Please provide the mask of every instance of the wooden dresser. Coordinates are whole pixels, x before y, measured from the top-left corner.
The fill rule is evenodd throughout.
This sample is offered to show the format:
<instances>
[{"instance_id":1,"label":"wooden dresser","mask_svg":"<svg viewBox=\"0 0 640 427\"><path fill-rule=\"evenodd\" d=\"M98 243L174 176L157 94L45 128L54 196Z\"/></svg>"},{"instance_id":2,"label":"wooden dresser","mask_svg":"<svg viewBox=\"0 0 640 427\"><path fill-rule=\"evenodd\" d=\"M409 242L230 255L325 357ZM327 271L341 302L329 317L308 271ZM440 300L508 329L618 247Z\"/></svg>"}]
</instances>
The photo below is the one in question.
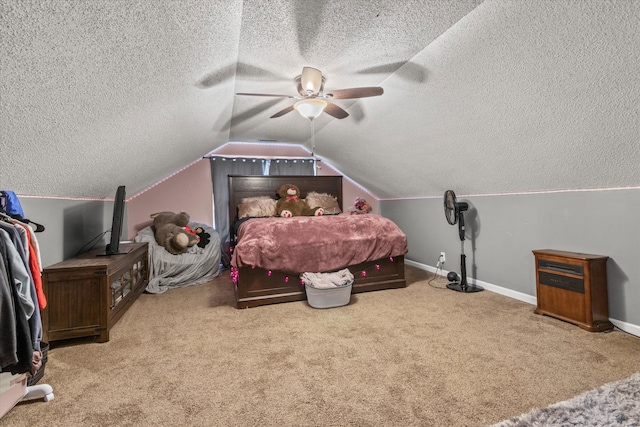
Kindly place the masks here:
<instances>
[{"instance_id":1,"label":"wooden dresser","mask_svg":"<svg viewBox=\"0 0 640 427\"><path fill-rule=\"evenodd\" d=\"M47 299L47 306L43 312L43 340L49 342L84 337L94 337L99 342L109 341L109 331L144 290L148 282L148 250L147 243L120 243L120 251L126 253L102 257L105 251L104 247L83 254L78 257L49 266L43 270L43 289Z\"/></svg>"},{"instance_id":2,"label":"wooden dresser","mask_svg":"<svg viewBox=\"0 0 640 427\"><path fill-rule=\"evenodd\" d=\"M593 332L613 330L613 325L609 320L606 264L609 257L596 255L545 249L546 250L534 250L536 270L537 307L533 312L555 317L573 323L586 330Z\"/></svg>"}]
</instances>

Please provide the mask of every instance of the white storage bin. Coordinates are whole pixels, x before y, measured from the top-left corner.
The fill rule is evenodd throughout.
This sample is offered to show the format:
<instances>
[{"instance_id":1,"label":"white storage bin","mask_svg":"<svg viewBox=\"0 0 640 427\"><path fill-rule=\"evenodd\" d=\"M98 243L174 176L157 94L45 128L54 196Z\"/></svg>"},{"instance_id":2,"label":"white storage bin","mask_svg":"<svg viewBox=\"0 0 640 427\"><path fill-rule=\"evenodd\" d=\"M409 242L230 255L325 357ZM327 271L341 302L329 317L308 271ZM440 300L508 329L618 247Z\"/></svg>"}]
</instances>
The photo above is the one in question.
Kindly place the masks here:
<instances>
[{"instance_id":1,"label":"white storage bin","mask_svg":"<svg viewBox=\"0 0 640 427\"><path fill-rule=\"evenodd\" d=\"M305 287L307 298L309 305L315 308L329 308L347 305L350 301L352 286L352 282L343 286L328 288L315 288L305 283Z\"/></svg>"}]
</instances>

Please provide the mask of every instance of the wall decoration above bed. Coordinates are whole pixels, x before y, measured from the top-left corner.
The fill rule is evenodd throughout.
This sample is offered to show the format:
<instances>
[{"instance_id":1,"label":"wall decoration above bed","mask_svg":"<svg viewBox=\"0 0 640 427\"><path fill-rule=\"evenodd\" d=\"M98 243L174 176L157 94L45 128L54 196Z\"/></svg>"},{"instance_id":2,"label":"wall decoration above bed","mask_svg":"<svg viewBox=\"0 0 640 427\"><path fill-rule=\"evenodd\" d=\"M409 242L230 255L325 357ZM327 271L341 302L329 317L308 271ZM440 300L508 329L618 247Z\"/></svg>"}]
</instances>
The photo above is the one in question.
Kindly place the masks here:
<instances>
[{"instance_id":1,"label":"wall decoration above bed","mask_svg":"<svg viewBox=\"0 0 640 427\"><path fill-rule=\"evenodd\" d=\"M404 268L404 256L407 251L407 239L403 232L389 219L374 214L352 215L342 212L342 176L235 176L229 177L229 217L233 222L231 241L232 246L231 275L235 285L236 306L240 308L253 307L266 304L306 299L305 287L299 276L304 272L325 273L348 268L355 278L352 288L353 293L393 288L405 287ZM334 215L289 217L239 217L240 206L250 198L260 197L275 198L276 190L283 184L292 183L299 187L302 198L315 197L331 205Z\"/></svg>"}]
</instances>

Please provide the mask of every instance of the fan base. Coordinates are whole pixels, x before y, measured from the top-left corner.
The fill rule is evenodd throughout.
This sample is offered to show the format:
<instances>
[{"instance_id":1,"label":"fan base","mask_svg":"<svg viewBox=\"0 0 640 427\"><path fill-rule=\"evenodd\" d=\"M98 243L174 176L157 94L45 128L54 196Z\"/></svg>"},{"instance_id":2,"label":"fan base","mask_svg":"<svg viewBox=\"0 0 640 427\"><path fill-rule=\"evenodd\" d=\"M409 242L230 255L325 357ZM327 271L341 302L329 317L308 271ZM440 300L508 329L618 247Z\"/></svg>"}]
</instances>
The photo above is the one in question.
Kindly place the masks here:
<instances>
[{"instance_id":1,"label":"fan base","mask_svg":"<svg viewBox=\"0 0 640 427\"><path fill-rule=\"evenodd\" d=\"M454 282L446 285L447 288L458 292L469 293L477 292L485 290L481 287L476 285L468 285L470 284L463 285L462 283L458 282Z\"/></svg>"}]
</instances>

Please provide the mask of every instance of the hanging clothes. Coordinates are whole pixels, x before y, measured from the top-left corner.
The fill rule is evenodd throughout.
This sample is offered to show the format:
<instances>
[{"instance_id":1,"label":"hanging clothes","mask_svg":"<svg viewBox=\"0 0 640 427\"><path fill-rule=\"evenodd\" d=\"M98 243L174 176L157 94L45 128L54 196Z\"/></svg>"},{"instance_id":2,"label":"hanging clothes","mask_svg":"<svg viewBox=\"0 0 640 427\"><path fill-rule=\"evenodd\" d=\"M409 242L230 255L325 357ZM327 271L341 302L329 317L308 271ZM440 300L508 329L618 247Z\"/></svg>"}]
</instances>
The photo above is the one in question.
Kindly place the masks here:
<instances>
[{"instance_id":1,"label":"hanging clothes","mask_svg":"<svg viewBox=\"0 0 640 427\"><path fill-rule=\"evenodd\" d=\"M26 263L31 273L37 294L37 299L40 311L46 307L46 297L43 290L41 271L42 272L39 247L33 231L28 225L14 219L9 222L11 224L20 232L24 232L26 237L25 242L23 242L24 248L28 251Z\"/></svg>"},{"instance_id":2,"label":"hanging clothes","mask_svg":"<svg viewBox=\"0 0 640 427\"><path fill-rule=\"evenodd\" d=\"M26 266L30 265L29 259L31 258L28 251L24 247L25 238L20 239L19 235L26 232L23 228L7 223L0 221L0 230L4 230L9 235L14 246L21 259L22 263ZM37 301L38 308L43 309L39 294L42 293L45 306L46 302L42 289L41 272L36 269L36 273L31 269L27 269L29 293L29 299L35 303ZM42 340L43 330L40 311L36 309L29 319L29 323L31 331L31 337L34 350L40 350L40 341ZM35 277L39 278L40 288L39 292L36 285Z\"/></svg>"},{"instance_id":3,"label":"hanging clothes","mask_svg":"<svg viewBox=\"0 0 640 427\"><path fill-rule=\"evenodd\" d=\"M30 400L44 396L45 402L54 398L51 387L45 384L31 387L25 376L30 375L35 384L45 370L41 343L43 330L40 311L47 304L42 289L40 251L34 234L33 225L36 231L44 231L44 227L24 218L24 214L17 198L13 192L1 191L0 196L0 376L5 377L16 374L21 380L13 387L0 389L0 400L3 404L0 408L0 419L14 405L21 400Z\"/></svg>"},{"instance_id":4,"label":"hanging clothes","mask_svg":"<svg viewBox=\"0 0 640 427\"><path fill-rule=\"evenodd\" d=\"M39 249L32 226L28 225L29 220L24 219L24 213L15 193L8 191L0 191L0 371L14 374L27 373L34 375L42 364L41 342L43 333L40 310L46 307L46 299L42 288L41 263Z\"/></svg>"},{"instance_id":5,"label":"hanging clothes","mask_svg":"<svg viewBox=\"0 0 640 427\"><path fill-rule=\"evenodd\" d=\"M6 231L0 230L0 280L0 284L2 288L0 304L0 337L0 367L2 372L10 372L14 374L27 372L33 374L38 370L34 369L33 358L33 346L31 342L31 333L28 321L33 312L29 316L28 311L36 309L33 301L29 305L25 300L25 294L20 292L22 287L20 266L15 265L15 250ZM14 272L18 274L18 278L14 277Z\"/></svg>"},{"instance_id":6,"label":"hanging clothes","mask_svg":"<svg viewBox=\"0 0 640 427\"><path fill-rule=\"evenodd\" d=\"M19 230L20 234L23 238L23 246L27 252L26 256L27 266L30 270L32 279L35 285L35 289L38 296L38 301L39 309L42 310L46 307L46 297L43 291L41 275L41 265L42 265L39 246L35 237L34 232L39 232L44 231L44 226L25 218L22 208L16 195L11 191L4 190L0 192L0 219L7 223L12 225ZM10 207L13 214L6 210ZM14 213L19 211L20 214Z\"/></svg>"}]
</instances>

